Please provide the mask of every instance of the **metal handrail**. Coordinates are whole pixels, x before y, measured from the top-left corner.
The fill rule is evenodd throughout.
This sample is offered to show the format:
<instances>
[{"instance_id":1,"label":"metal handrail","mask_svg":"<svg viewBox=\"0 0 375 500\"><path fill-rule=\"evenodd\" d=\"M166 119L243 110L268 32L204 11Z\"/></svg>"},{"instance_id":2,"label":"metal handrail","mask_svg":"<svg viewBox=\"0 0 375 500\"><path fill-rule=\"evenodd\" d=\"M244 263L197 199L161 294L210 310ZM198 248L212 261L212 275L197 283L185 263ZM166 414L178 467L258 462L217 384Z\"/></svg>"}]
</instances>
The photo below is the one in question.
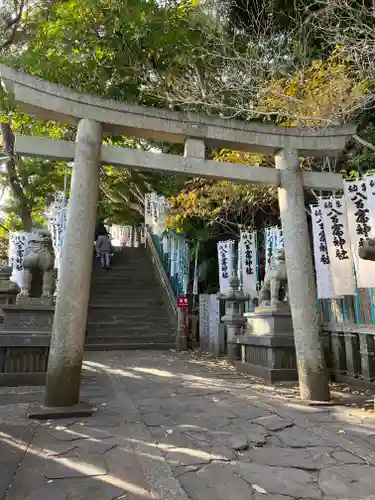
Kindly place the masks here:
<instances>
[{"instance_id":1,"label":"metal handrail","mask_svg":"<svg viewBox=\"0 0 375 500\"><path fill-rule=\"evenodd\" d=\"M178 314L177 299L171 284L170 280L156 246L152 236L148 229L149 228L145 228L146 247L150 250L151 257L154 264L154 268L157 274L159 281L163 288L167 302L167 306L171 314L171 319L176 328L177 326L178 318Z\"/></svg>"}]
</instances>

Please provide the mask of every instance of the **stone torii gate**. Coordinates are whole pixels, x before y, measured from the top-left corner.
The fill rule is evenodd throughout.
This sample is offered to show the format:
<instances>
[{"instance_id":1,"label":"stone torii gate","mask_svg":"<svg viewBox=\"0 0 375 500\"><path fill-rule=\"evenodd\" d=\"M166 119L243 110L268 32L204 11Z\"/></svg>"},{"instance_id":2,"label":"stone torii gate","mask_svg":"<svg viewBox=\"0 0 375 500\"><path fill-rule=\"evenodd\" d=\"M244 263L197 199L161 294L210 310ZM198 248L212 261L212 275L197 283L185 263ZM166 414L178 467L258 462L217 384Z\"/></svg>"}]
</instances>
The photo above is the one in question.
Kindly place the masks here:
<instances>
[{"instance_id":1,"label":"stone torii gate","mask_svg":"<svg viewBox=\"0 0 375 500\"><path fill-rule=\"evenodd\" d=\"M285 235L285 250L301 395L305 400L328 401L329 397L319 332L315 284L304 202L304 188L327 190L341 190L344 184L339 174L301 172L298 156L324 157L337 155L343 150L348 139L354 132L354 127L333 127L320 130L281 127L250 122L250 123L125 104L81 94L1 65L0 72L3 84L23 111L41 118L78 126L76 144L40 137L16 136L16 153L22 156L36 156L50 159L74 161L67 227L60 271L59 288L55 311L43 411L53 413L57 406L65 414L83 411L79 406L79 392L91 274L91 258L98 190L100 164L194 175L215 179L227 179L239 183L267 184L277 186L283 231ZM137 136L186 145L184 156L153 153L102 145L103 133L114 133L129 136ZM205 147L227 148L275 155L276 169L251 167L246 165L218 162L205 159Z\"/></svg>"}]
</instances>

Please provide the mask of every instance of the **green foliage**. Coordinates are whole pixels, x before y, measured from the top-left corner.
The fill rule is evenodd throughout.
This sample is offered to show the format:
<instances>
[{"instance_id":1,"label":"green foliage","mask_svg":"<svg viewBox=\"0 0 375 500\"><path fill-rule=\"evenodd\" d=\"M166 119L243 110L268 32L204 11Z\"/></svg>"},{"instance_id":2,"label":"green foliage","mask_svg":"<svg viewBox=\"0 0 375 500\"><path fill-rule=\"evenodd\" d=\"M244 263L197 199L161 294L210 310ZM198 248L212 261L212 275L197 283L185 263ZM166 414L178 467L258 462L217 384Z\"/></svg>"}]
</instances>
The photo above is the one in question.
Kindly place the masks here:
<instances>
[{"instance_id":1,"label":"green foliage","mask_svg":"<svg viewBox=\"0 0 375 500\"><path fill-rule=\"evenodd\" d=\"M186 184L185 188L177 195L170 198L172 205L167 222L169 227L191 239L206 243L212 240L216 241L226 235L237 237L241 229L257 230L278 220L277 191L275 187L244 184L236 184L227 180L217 181L209 181L197 178ZM246 168L257 168L261 165L265 168L273 165L269 157L225 149L218 152L211 152L211 157L217 161L246 164Z\"/></svg>"},{"instance_id":2,"label":"green foliage","mask_svg":"<svg viewBox=\"0 0 375 500\"><path fill-rule=\"evenodd\" d=\"M43 227L45 223L44 213L47 205L51 201L55 192L63 190L64 184L65 166L65 162L51 162L33 158L28 158L19 162L17 167L19 183L23 190L24 194L30 202L30 212L35 226L39 227ZM19 200L10 192L10 196L6 199L1 208L4 213L8 216L6 222L7 227L11 230L20 230L23 226L20 214ZM0 177L0 187L7 190L8 184L8 180L5 174Z\"/></svg>"},{"instance_id":3,"label":"green foliage","mask_svg":"<svg viewBox=\"0 0 375 500\"><path fill-rule=\"evenodd\" d=\"M188 59L194 57L194 47L198 47L205 41L206 31L201 29L205 20L200 18L201 10L196 2L173 2L163 5L153 0L131 0L127 2L102 0L70 0L65 2L53 2L50 7L47 19L40 15L40 11L36 9L28 24L29 41L25 49L7 58L7 62L16 67L25 68L30 72L54 82L68 86L80 91L117 99L128 102L133 101L158 104L158 100L147 91L151 80L161 78L167 82L185 65ZM185 49L186 43L191 44L192 50L191 54L187 54Z\"/></svg>"},{"instance_id":4,"label":"green foliage","mask_svg":"<svg viewBox=\"0 0 375 500\"><path fill-rule=\"evenodd\" d=\"M27 25L15 42L12 50L2 54L1 59L4 63L79 91L126 101L134 101L151 105L161 105L149 89L149 82L156 78L170 79L186 62L186 53L182 40L199 47L205 35L199 27L202 22L196 14L199 8L196 2L172 2L162 5L156 1L134 0L127 2L100 0L50 2L47 16L44 4L39 4L29 13ZM120 223L138 221L143 213L144 193L153 189L168 196L176 193L183 185L186 179L156 174L148 174L104 167L101 174L101 192L99 210L102 216ZM74 140L75 129L66 125L38 120L22 113L3 92L0 96L1 120L10 121L13 131L17 133L45 136L57 139ZM148 149L152 146L164 150L173 148L161 143L150 144L146 140L108 136L104 141L112 145ZM33 167L34 161L25 160L16 164L18 176L22 179L25 195L36 196L35 205L39 207L42 196L33 192L28 193L29 186L23 183L28 174L28 166ZM47 178L51 163L45 161L45 167L39 180L36 184L48 183ZM8 211L17 210L16 200ZM38 209L33 209L34 218Z\"/></svg>"}]
</instances>

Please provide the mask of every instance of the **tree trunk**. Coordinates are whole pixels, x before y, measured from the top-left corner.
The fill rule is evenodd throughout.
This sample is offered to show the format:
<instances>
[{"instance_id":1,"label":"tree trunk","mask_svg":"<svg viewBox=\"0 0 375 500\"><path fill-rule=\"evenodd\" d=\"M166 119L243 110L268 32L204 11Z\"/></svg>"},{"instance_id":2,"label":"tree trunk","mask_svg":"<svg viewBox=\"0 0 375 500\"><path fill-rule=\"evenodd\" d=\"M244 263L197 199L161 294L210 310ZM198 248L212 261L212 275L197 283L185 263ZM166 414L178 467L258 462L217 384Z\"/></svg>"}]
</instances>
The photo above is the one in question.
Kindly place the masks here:
<instances>
[{"instance_id":1,"label":"tree trunk","mask_svg":"<svg viewBox=\"0 0 375 500\"><path fill-rule=\"evenodd\" d=\"M8 183L12 193L13 198L16 200L19 212L18 214L21 220L23 229L26 231L30 231L33 224L31 212L32 212L32 204L30 199L25 194L16 169L16 158L14 146L15 142L15 138L9 122L0 123L0 128L3 139L4 147L4 151L7 156L6 165L6 170L8 179Z\"/></svg>"},{"instance_id":2,"label":"tree trunk","mask_svg":"<svg viewBox=\"0 0 375 500\"><path fill-rule=\"evenodd\" d=\"M27 207L22 207L20 213L20 220L21 218L22 227L24 231L31 231L31 230L33 226L33 221L31 213L31 210Z\"/></svg>"}]
</instances>

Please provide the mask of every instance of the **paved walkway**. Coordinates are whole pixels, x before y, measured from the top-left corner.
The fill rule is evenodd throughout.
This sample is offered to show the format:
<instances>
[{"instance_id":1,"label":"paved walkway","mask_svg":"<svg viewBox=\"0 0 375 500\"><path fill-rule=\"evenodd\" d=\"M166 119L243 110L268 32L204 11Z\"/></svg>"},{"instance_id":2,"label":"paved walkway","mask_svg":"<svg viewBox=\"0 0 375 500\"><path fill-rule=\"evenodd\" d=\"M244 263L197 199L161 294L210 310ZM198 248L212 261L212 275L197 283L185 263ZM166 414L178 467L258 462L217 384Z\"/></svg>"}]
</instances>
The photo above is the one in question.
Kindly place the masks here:
<instances>
[{"instance_id":1,"label":"paved walkway","mask_svg":"<svg viewBox=\"0 0 375 500\"><path fill-rule=\"evenodd\" d=\"M97 405L98 410L93 418L42 423L25 420L25 414L30 403L42 400L42 388L1 389L0 394L0 500L216 500L375 499L375 419L372 415L351 407L311 408L273 396L272 391L260 392L254 383L217 364L189 359L172 352L115 352L111 353L89 353L86 363L82 396Z\"/></svg>"}]
</instances>

